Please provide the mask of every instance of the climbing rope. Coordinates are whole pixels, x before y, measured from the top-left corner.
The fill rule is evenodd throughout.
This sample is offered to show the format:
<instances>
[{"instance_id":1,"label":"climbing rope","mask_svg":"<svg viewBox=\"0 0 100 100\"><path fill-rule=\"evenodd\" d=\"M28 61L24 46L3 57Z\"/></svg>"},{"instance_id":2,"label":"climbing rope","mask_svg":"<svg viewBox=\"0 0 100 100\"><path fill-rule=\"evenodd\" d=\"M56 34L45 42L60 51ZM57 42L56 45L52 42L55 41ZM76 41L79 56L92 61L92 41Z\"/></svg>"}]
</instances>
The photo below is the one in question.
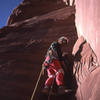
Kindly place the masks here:
<instances>
[{"instance_id":1,"label":"climbing rope","mask_svg":"<svg viewBox=\"0 0 100 100\"><path fill-rule=\"evenodd\" d=\"M39 82L42 75L44 75L44 71L43 66L41 70L37 81L33 92L31 98L31 100L34 100L35 95ZM48 96L48 100L50 100L50 98L53 88L55 80L56 75L55 73L54 78L52 84L50 88L50 90Z\"/></svg>"},{"instance_id":2,"label":"climbing rope","mask_svg":"<svg viewBox=\"0 0 100 100\"><path fill-rule=\"evenodd\" d=\"M44 71L43 66L41 70L37 81L33 92L31 98L31 100L34 100L35 94L39 83L40 79L43 74Z\"/></svg>"}]
</instances>

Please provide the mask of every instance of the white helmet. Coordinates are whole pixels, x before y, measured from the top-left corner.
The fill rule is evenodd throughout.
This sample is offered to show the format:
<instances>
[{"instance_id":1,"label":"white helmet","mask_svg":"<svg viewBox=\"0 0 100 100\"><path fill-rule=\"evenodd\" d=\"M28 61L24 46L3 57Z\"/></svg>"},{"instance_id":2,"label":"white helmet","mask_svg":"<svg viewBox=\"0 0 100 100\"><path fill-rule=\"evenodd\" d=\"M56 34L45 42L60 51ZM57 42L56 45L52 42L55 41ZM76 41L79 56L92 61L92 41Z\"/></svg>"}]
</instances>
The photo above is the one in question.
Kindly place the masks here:
<instances>
[{"instance_id":1,"label":"white helmet","mask_svg":"<svg viewBox=\"0 0 100 100\"><path fill-rule=\"evenodd\" d=\"M68 42L68 38L64 36L61 37L57 40L64 44L67 44Z\"/></svg>"}]
</instances>

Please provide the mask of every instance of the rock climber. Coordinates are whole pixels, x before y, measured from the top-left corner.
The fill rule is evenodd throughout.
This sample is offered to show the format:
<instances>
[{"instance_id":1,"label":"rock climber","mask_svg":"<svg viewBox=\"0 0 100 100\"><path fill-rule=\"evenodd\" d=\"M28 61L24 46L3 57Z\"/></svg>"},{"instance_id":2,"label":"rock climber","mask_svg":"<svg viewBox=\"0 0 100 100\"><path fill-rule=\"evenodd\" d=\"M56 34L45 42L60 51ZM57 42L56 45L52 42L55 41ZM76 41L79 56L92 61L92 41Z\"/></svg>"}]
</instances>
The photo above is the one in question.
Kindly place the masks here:
<instances>
[{"instance_id":1,"label":"rock climber","mask_svg":"<svg viewBox=\"0 0 100 100\"><path fill-rule=\"evenodd\" d=\"M49 93L50 88L54 79L56 80L56 83L58 87L58 92L59 94L64 92L65 89L64 84L63 75L64 77L64 71L62 67L63 65L64 67L64 64L62 54L62 49L67 43L68 45L68 38L64 36L63 36L58 39L58 40L53 42L50 46L48 50L46 55L45 60L43 63L43 68L47 70L48 76L47 80L45 81L45 85L43 91L45 93Z\"/></svg>"}]
</instances>

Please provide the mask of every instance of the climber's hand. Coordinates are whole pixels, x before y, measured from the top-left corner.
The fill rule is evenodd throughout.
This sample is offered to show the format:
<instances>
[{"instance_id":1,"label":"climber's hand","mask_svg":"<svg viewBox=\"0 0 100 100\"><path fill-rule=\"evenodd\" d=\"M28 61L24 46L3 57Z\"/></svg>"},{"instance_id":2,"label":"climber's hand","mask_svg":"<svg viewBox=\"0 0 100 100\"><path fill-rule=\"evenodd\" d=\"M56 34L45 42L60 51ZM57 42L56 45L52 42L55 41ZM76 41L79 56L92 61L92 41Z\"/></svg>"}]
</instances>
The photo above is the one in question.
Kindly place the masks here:
<instances>
[{"instance_id":1,"label":"climber's hand","mask_svg":"<svg viewBox=\"0 0 100 100\"><path fill-rule=\"evenodd\" d=\"M46 68L43 62L42 67L42 74L43 76Z\"/></svg>"}]
</instances>

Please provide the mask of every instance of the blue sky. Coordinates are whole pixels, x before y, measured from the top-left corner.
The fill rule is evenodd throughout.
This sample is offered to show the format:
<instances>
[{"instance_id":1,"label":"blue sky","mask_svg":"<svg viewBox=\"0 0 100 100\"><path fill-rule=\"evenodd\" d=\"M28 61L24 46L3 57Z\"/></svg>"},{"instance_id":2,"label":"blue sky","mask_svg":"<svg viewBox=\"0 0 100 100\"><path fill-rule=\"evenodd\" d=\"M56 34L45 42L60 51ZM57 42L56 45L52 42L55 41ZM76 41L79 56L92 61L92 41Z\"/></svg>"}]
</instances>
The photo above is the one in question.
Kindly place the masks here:
<instances>
[{"instance_id":1,"label":"blue sky","mask_svg":"<svg viewBox=\"0 0 100 100\"><path fill-rule=\"evenodd\" d=\"M6 25L7 20L10 15L11 14L13 9L17 7L16 6L20 4L22 2L20 1L24 1L22 0L0 0L0 28L1 28Z\"/></svg>"}]
</instances>

